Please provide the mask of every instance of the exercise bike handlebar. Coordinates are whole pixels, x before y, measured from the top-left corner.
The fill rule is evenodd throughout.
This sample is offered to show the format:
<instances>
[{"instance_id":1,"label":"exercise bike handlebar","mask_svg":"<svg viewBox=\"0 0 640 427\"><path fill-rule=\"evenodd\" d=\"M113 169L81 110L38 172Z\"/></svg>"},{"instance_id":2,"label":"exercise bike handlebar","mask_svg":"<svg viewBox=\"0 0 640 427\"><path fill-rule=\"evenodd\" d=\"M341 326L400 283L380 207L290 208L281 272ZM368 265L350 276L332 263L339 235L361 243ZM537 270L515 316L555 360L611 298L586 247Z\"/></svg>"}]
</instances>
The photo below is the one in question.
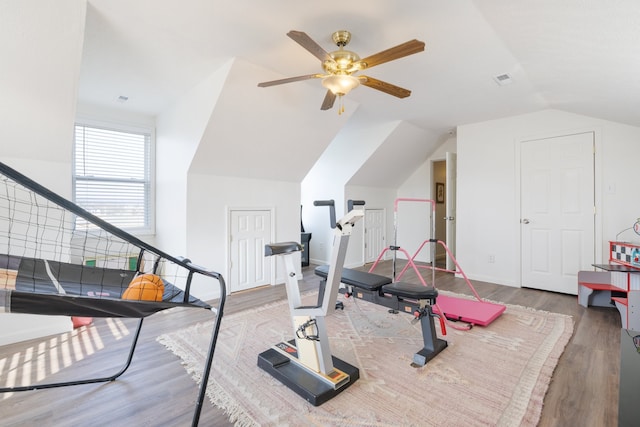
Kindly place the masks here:
<instances>
[{"instance_id":1,"label":"exercise bike handlebar","mask_svg":"<svg viewBox=\"0 0 640 427\"><path fill-rule=\"evenodd\" d=\"M349 199L348 202L348 212L352 211L355 205L356 206L363 206L365 205L365 201L363 200L353 200Z\"/></svg>"},{"instance_id":2,"label":"exercise bike handlebar","mask_svg":"<svg viewBox=\"0 0 640 427\"><path fill-rule=\"evenodd\" d=\"M336 225L335 203L333 199L329 200L320 200L314 201L314 206L329 206L330 210L330 221L331 229L335 229Z\"/></svg>"},{"instance_id":3,"label":"exercise bike handlebar","mask_svg":"<svg viewBox=\"0 0 640 427\"><path fill-rule=\"evenodd\" d=\"M335 229L337 224L336 222L335 203L336 202L332 199L328 200L320 200L314 201L314 206L329 206L330 210L330 224L332 229ZM355 206L364 206L366 201L360 200L352 200L350 199L347 201L348 213L352 211Z\"/></svg>"}]
</instances>

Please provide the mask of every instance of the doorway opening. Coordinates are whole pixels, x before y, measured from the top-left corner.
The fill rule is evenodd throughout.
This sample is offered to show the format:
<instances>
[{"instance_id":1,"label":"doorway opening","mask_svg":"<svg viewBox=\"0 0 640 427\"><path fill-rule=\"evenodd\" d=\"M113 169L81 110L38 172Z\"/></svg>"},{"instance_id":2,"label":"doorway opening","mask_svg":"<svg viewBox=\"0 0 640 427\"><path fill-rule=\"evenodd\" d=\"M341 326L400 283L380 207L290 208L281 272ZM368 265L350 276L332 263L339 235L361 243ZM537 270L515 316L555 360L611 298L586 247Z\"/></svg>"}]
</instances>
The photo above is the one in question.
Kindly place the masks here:
<instances>
[{"instance_id":1,"label":"doorway opening","mask_svg":"<svg viewBox=\"0 0 640 427\"><path fill-rule=\"evenodd\" d=\"M446 160L441 160L432 162L432 185L431 194L433 195L432 199L436 201L434 225L434 238L446 242L446 190L447 185L446 168ZM440 245L435 245L436 251L434 259L435 261L435 267L442 268L446 268L446 253L444 248Z\"/></svg>"},{"instance_id":2,"label":"doorway opening","mask_svg":"<svg viewBox=\"0 0 640 427\"><path fill-rule=\"evenodd\" d=\"M453 152L445 152L445 160L432 161L432 197L435 201L434 238L444 243L450 253L451 257L441 245L436 245L436 252L434 258L436 267L441 267L443 263L445 268L450 271L456 271L455 254L456 256L456 208L457 204L456 200L457 174L457 154Z\"/></svg>"}]
</instances>

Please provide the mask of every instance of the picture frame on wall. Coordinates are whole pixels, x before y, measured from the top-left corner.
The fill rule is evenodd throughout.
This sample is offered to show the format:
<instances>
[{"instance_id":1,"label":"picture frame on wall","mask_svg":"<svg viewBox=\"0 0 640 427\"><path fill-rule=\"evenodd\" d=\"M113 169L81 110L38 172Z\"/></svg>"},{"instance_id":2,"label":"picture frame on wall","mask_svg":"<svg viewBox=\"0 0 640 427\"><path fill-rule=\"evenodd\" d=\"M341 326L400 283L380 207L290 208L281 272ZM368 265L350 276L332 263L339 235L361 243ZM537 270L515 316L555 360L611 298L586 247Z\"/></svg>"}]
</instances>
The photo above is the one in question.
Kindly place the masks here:
<instances>
[{"instance_id":1,"label":"picture frame on wall","mask_svg":"<svg viewBox=\"0 0 640 427\"><path fill-rule=\"evenodd\" d=\"M444 203L445 197L445 184L443 183L436 183L436 203Z\"/></svg>"}]
</instances>

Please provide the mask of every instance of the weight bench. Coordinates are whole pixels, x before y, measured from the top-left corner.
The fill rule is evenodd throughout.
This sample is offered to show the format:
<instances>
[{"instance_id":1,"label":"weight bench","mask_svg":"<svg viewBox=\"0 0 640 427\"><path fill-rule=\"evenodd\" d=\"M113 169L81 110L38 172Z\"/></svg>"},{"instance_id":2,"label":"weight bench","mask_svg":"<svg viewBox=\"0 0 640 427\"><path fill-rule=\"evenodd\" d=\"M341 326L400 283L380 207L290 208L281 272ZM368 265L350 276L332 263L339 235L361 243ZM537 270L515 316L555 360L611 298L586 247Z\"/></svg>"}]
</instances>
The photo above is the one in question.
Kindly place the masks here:
<instances>
[{"instance_id":1,"label":"weight bench","mask_svg":"<svg viewBox=\"0 0 640 427\"><path fill-rule=\"evenodd\" d=\"M392 280L388 277L366 272L347 268L343 268L342 273L342 283L371 291L377 290L384 285L391 284ZM329 266L326 265L316 267L315 274L325 279L327 278Z\"/></svg>"},{"instance_id":2,"label":"weight bench","mask_svg":"<svg viewBox=\"0 0 640 427\"><path fill-rule=\"evenodd\" d=\"M434 287L402 282L394 282L388 277L352 269L342 268L341 283L346 284L347 288L342 288L338 291L348 297L353 297L387 307L392 312L401 311L415 315L416 320L420 320L424 347L413 356L413 366L423 366L447 346L447 341L437 338L433 317L440 317L433 313L432 306L435 305L438 292ZM315 274L326 281L328 274L329 267L325 265L316 267ZM444 334L445 332L443 318L440 323Z\"/></svg>"}]
</instances>

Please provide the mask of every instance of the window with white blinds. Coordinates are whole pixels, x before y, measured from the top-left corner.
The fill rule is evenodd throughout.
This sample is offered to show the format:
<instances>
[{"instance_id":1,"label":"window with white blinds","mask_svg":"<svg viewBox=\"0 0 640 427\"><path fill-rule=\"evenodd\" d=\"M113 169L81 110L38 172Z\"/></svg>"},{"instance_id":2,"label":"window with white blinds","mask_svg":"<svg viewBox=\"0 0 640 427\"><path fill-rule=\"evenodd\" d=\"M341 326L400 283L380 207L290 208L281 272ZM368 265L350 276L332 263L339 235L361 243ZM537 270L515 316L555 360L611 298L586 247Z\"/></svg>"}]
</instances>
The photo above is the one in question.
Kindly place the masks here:
<instances>
[{"instance_id":1,"label":"window with white blinds","mask_svg":"<svg viewBox=\"0 0 640 427\"><path fill-rule=\"evenodd\" d=\"M151 156L151 132L133 132L109 129L76 124L75 129L74 162L74 201L86 210L117 227L139 233L152 233ZM91 229L91 225L81 218L76 218L76 230Z\"/></svg>"}]
</instances>

